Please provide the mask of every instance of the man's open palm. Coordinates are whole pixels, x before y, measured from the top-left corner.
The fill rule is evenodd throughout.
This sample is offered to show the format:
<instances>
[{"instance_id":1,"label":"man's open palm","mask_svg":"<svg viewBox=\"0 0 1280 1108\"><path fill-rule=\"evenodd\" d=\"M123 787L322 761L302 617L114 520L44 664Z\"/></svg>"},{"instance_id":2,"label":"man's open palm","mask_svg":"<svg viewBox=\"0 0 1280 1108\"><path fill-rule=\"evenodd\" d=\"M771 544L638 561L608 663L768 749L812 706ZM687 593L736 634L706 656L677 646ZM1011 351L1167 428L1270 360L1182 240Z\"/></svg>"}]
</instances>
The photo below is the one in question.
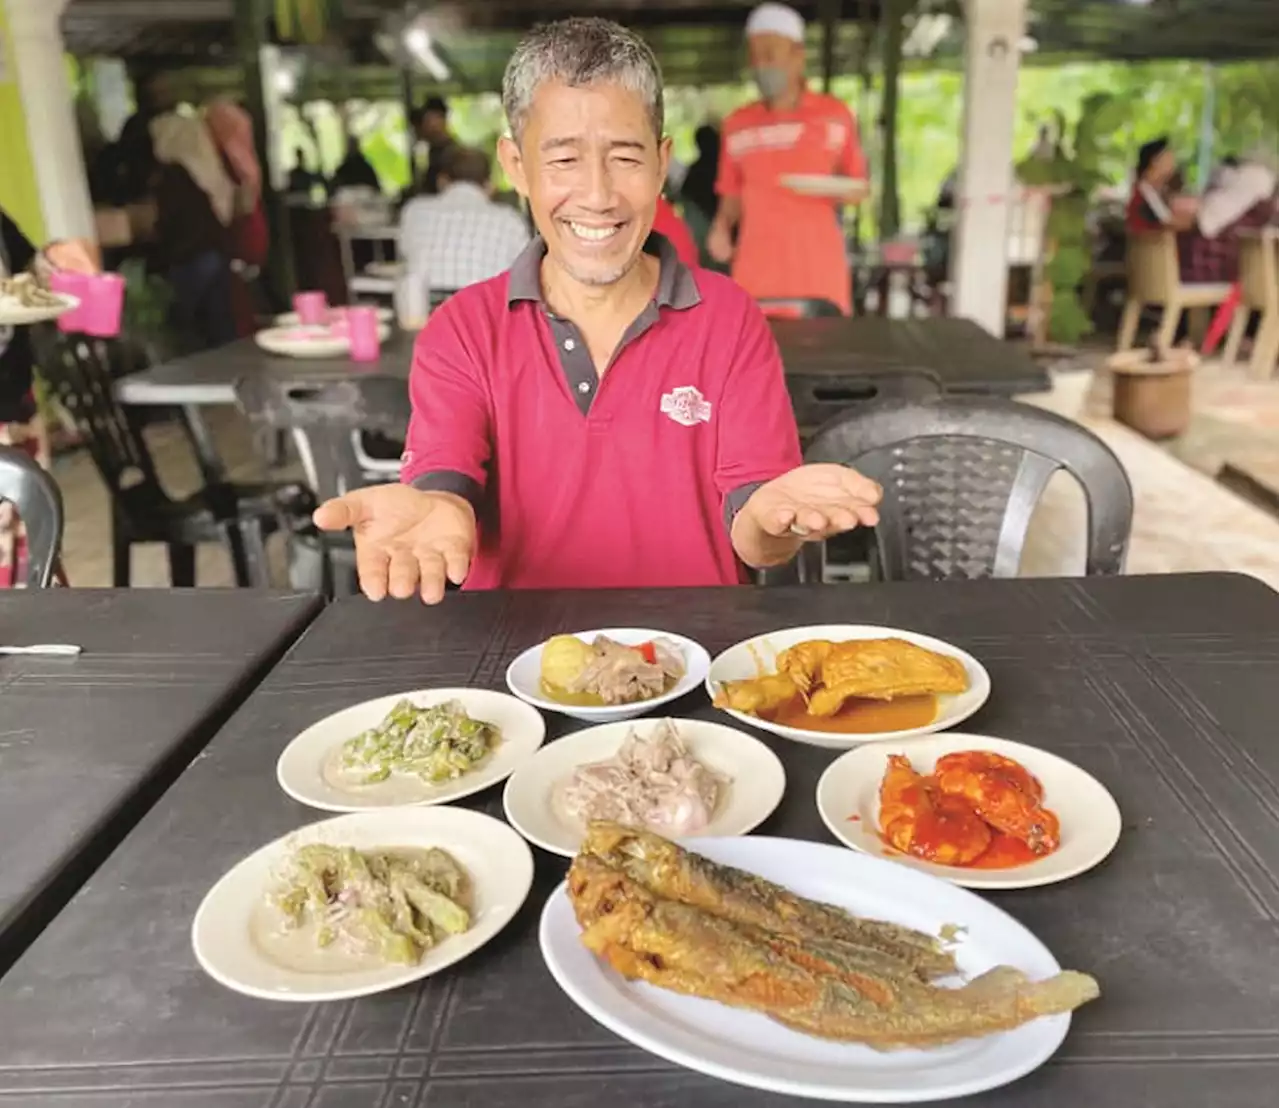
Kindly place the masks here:
<instances>
[{"instance_id":1,"label":"man's open palm","mask_svg":"<svg viewBox=\"0 0 1280 1108\"><path fill-rule=\"evenodd\" d=\"M766 534L777 536L795 534L815 542L863 526L874 527L880 519L876 507L882 497L880 485L849 468L836 464L810 464L801 466L761 486L748 500L746 510L751 511L755 522Z\"/></svg>"},{"instance_id":2,"label":"man's open palm","mask_svg":"<svg viewBox=\"0 0 1280 1108\"><path fill-rule=\"evenodd\" d=\"M321 504L313 516L316 526L325 531L352 530L355 539L357 572L361 589L369 599L377 601L388 595L404 599L419 593L425 603L438 603L444 595L446 579L460 585L467 576L476 543L475 514L467 501L450 493L425 492L397 483L359 489Z\"/></svg>"}]
</instances>

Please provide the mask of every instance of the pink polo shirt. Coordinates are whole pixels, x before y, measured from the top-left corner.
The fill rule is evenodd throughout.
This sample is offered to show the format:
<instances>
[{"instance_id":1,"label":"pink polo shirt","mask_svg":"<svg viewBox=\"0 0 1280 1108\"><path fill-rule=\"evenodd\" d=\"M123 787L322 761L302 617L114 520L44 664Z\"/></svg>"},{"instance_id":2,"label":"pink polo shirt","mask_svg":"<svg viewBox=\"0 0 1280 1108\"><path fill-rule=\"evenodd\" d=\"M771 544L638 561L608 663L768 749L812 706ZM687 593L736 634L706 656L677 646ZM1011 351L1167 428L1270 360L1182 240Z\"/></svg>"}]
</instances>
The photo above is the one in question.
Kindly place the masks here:
<instances>
[{"instance_id":1,"label":"pink polo shirt","mask_svg":"<svg viewBox=\"0 0 1280 1108\"><path fill-rule=\"evenodd\" d=\"M465 589L707 586L738 583L743 576L728 535L733 516L758 485L800 465L798 436L778 351L767 322L749 296L725 276L684 267L666 241L654 237L662 268L655 298L628 329L603 379L598 377L577 327L550 314L541 299L539 272L545 245L536 238L508 273L458 292L433 315L417 341L409 385L413 410L401 478L416 487L461 493L477 506L479 545Z\"/></svg>"}]
</instances>

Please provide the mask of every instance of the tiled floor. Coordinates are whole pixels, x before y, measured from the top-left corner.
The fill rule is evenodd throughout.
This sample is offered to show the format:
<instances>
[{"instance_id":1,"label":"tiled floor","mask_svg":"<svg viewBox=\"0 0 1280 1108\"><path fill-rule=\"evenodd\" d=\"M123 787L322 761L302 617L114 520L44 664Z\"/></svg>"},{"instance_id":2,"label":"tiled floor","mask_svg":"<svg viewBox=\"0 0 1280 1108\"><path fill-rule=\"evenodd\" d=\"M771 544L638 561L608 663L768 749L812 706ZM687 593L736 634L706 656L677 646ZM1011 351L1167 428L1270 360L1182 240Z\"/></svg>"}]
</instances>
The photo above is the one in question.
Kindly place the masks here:
<instances>
[{"instance_id":1,"label":"tiled floor","mask_svg":"<svg viewBox=\"0 0 1280 1108\"><path fill-rule=\"evenodd\" d=\"M1277 551L1280 535L1275 516L1229 492L1213 478L1230 453L1271 454L1270 473L1275 474L1277 392L1275 382L1252 382L1240 371L1218 371L1206 366L1197 381L1197 415L1189 434L1176 443L1160 447L1109 419L1106 385L1088 371L1056 373L1054 390L1027 399L1083 423L1107 442L1127 467L1137 501L1127 571L1141 573L1207 570L1237 570L1254 574L1275 587L1280 581ZM64 556L73 585L110 585L109 503L88 454L79 452L57 460L54 471L63 489L68 518ZM1033 520L1022 568L1030 575L1079 574L1084 566L1084 500L1071 478L1059 477L1052 482ZM246 480L265 475L243 419L231 409L212 409L208 419L233 476ZM198 487L197 470L181 430L175 425L149 429L148 436L164 481L176 496ZM167 569L163 547L136 548L133 581L138 586L167 585ZM223 549L210 545L200 550L197 567L199 585L230 585L230 565ZM283 584L283 553L278 539L273 554Z\"/></svg>"}]
</instances>

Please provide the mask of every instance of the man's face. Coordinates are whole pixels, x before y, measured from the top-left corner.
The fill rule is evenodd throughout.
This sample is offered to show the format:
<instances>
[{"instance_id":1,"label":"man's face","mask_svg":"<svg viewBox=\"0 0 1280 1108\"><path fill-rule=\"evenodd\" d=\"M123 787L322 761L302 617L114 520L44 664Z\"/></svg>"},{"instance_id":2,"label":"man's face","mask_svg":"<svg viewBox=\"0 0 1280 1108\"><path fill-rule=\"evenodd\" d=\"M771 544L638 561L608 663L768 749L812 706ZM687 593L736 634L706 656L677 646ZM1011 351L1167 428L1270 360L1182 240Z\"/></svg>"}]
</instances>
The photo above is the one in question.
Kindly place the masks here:
<instances>
[{"instance_id":1,"label":"man's face","mask_svg":"<svg viewBox=\"0 0 1280 1108\"><path fill-rule=\"evenodd\" d=\"M499 143L499 157L508 176L520 194L527 198L536 227L547 244L549 258L577 282L590 285L609 285L621 279L636 263L653 223L656 204L669 165L670 141L657 139L643 97L612 83L602 83L581 89L549 81L535 92L519 146L506 137Z\"/></svg>"},{"instance_id":2,"label":"man's face","mask_svg":"<svg viewBox=\"0 0 1280 1108\"><path fill-rule=\"evenodd\" d=\"M805 62L805 50L803 45L785 36L774 33L761 33L749 36L747 40L748 62L753 71L766 70L776 70L786 73L789 88L803 78Z\"/></svg>"},{"instance_id":3,"label":"man's face","mask_svg":"<svg viewBox=\"0 0 1280 1108\"><path fill-rule=\"evenodd\" d=\"M1148 176L1154 183L1163 183L1173 176L1177 168L1176 156L1171 149L1166 148L1155 157L1148 171Z\"/></svg>"},{"instance_id":4,"label":"man's face","mask_svg":"<svg viewBox=\"0 0 1280 1108\"><path fill-rule=\"evenodd\" d=\"M419 130L422 139L430 144L438 144L448 137L447 124L447 117L439 111L429 110L422 114Z\"/></svg>"},{"instance_id":5,"label":"man's face","mask_svg":"<svg viewBox=\"0 0 1280 1108\"><path fill-rule=\"evenodd\" d=\"M153 74L147 83L145 93L145 100L150 109L157 114L164 114L173 110L177 105L178 99L170 78L165 72Z\"/></svg>"}]
</instances>

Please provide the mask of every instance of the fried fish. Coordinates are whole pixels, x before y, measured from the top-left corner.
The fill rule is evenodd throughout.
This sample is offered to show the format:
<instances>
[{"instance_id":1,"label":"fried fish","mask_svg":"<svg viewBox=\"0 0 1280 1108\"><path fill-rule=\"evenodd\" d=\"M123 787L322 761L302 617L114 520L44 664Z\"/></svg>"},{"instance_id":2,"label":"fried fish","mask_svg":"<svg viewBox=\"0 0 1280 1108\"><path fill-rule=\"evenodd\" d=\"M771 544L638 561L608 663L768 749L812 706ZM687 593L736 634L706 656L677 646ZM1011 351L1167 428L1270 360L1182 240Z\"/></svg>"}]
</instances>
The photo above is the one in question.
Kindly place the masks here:
<instances>
[{"instance_id":1,"label":"fried fish","mask_svg":"<svg viewBox=\"0 0 1280 1108\"><path fill-rule=\"evenodd\" d=\"M889 924L863 920L832 906L815 904L749 874L709 862L655 836L633 833L613 825L593 824L586 846L572 864L567 886L585 945L624 976L674 991L760 1012L787 1026L820 1037L886 1049L931 1047L1012 1028L1038 1017L1069 1011L1099 995L1097 983L1086 975L1068 971L1035 983L1013 967L998 967L958 988L938 987L930 979L955 971L954 963L929 936Z\"/></svg>"}]
</instances>

